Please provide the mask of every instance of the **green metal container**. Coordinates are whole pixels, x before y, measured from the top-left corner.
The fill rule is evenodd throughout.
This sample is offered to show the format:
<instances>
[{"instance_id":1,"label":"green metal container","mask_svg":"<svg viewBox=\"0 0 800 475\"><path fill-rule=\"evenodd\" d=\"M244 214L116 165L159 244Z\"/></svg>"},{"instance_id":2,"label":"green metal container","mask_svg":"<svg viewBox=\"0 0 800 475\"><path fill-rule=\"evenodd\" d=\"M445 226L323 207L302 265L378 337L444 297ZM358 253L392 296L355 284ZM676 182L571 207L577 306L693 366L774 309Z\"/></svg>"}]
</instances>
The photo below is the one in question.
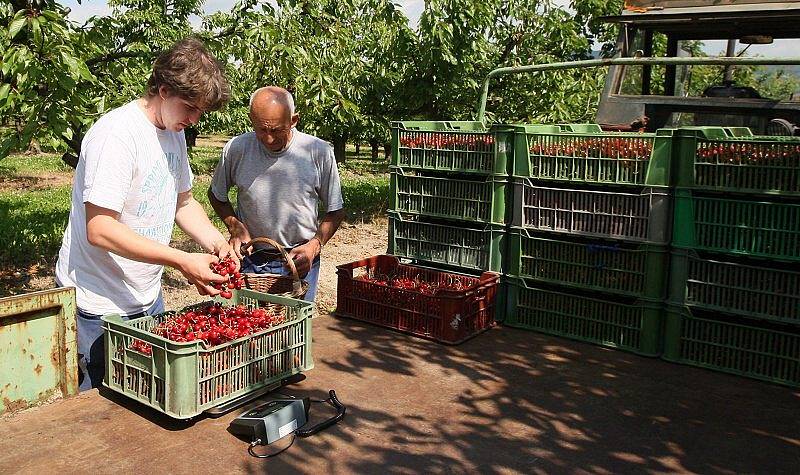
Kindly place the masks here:
<instances>
[{"instance_id":1,"label":"green metal container","mask_svg":"<svg viewBox=\"0 0 800 475\"><path fill-rule=\"evenodd\" d=\"M662 337L663 304L658 301L644 300L609 300L589 297L582 293L573 293L538 288L520 279L509 279L508 296L508 310L504 323L509 326L532 330L636 353L648 356L659 356Z\"/></svg>"},{"instance_id":2,"label":"green metal container","mask_svg":"<svg viewBox=\"0 0 800 475\"><path fill-rule=\"evenodd\" d=\"M800 334L794 326L779 327L727 315L696 317L687 307L671 305L667 307L663 359L671 361L796 387L800 387Z\"/></svg>"},{"instance_id":3,"label":"green metal container","mask_svg":"<svg viewBox=\"0 0 800 475\"><path fill-rule=\"evenodd\" d=\"M253 335L209 348L202 342L175 342L149 332L154 326L175 313L171 312L124 321L118 314L103 315L106 358L105 386L153 408L174 418L185 419L193 417L205 411L291 376L313 368L311 324L313 303L246 290L235 290L232 300L216 299L224 305L244 304L253 307L264 307L272 304L285 311L286 322ZM152 346L152 354L148 355L130 347L134 340L140 340Z\"/></svg>"},{"instance_id":4,"label":"green metal container","mask_svg":"<svg viewBox=\"0 0 800 475\"><path fill-rule=\"evenodd\" d=\"M436 263L454 267L479 271L489 271L502 272L505 249L506 232L503 226L490 224L482 225L450 221L431 221L419 216L389 213L389 238L388 253L395 256L417 260L428 263Z\"/></svg>"},{"instance_id":5,"label":"green metal container","mask_svg":"<svg viewBox=\"0 0 800 475\"><path fill-rule=\"evenodd\" d=\"M45 403L56 398L73 396L78 393L78 368L75 290L69 287L0 298L0 414L10 412Z\"/></svg>"},{"instance_id":6,"label":"green metal container","mask_svg":"<svg viewBox=\"0 0 800 475\"><path fill-rule=\"evenodd\" d=\"M450 177L426 175L422 172L393 167L391 172L390 191L390 211L483 223L505 224L507 196L510 188L507 179L494 176L479 176L463 175L459 177Z\"/></svg>"},{"instance_id":7,"label":"green metal container","mask_svg":"<svg viewBox=\"0 0 800 475\"><path fill-rule=\"evenodd\" d=\"M615 294L654 299L666 298L667 278L669 267L669 254L667 246L661 245L619 242L594 239L577 239L567 237L556 239L521 228L512 228L508 238L509 244L509 274L531 280Z\"/></svg>"},{"instance_id":8,"label":"green metal container","mask_svg":"<svg viewBox=\"0 0 800 475\"><path fill-rule=\"evenodd\" d=\"M800 261L800 203L776 201L730 199L713 196L703 196L686 189L676 189L673 234L673 243L676 247L707 250L738 255L792 261Z\"/></svg>"},{"instance_id":9,"label":"green metal container","mask_svg":"<svg viewBox=\"0 0 800 475\"><path fill-rule=\"evenodd\" d=\"M513 155L513 133L510 129L499 126L488 129L480 122L441 121L437 122L415 121L405 121L391 123L392 143L392 165L409 169L415 169L454 172L471 174L509 176Z\"/></svg>"},{"instance_id":10,"label":"green metal container","mask_svg":"<svg viewBox=\"0 0 800 475\"><path fill-rule=\"evenodd\" d=\"M755 265L755 261L739 262L723 256L702 257L692 250L676 248L672 252L671 269L671 284L670 299L674 304L714 311L718 311L756 319L769 320L800 325L800 271L792 266L777 266L772 261L761 261L761 265Z\"/></svg>"},{"instance_id":11,"label":"green metal container","mask_svg":"<svg viewBox=\"0 0 800 475\"><path fill-rule=\"evenodd\" d=\"M717 127L680 128L675 135L675 156L677 172L677 186L702 190L785 196L800 196L800 137L752 136L747 129L741 130Z\"/></svg>"},{"instance_id":12,"label":"green metal container","mask_svg":"<svg viewBox=\"0 0 800 475\"><path fill-rule=\"evenodd\" d=\"M544 181L614 185L670 186L673 129L663 129L654 133L621 133L603 132L598 125L591 124L560 125L561 130L547 131L538 126L515 126L514 176L539 181Z\"/></svg>"}]
</instances>

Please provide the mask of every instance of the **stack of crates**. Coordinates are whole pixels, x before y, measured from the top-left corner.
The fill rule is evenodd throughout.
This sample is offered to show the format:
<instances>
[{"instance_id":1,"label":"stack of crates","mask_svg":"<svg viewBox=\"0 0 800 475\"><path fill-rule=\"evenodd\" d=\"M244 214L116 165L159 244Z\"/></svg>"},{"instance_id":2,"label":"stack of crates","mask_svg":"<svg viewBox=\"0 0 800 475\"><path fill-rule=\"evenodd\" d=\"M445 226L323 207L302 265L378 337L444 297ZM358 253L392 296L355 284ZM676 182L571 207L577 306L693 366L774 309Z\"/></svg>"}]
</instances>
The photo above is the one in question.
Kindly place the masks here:
<instances>
[{"instance_id":1,"label":"stack of crates","mask_svg":"<svg viewBox=\"0 0 800 475\"><path fill-rule=\"evenodd\" d=\"M670 187L672 130L661 130L654 134L605 133L595 124L551 126L519 126L515 128L515 148L512 184L514 188L512 225L509 232L508 269L508 311L505 324L653 356L660 354L661 334L668 267L672 193Z\"/></svg>"},{"instance_id":2,"label":"stack of crates","mask_svg":"<svg viewBox=\"0 0 800 475\"><path fill-rule=\"evenodd\" d=\"M800 142L797 138L749 136L747 131L718 128L693 128L677 130L675 143L676 179L673 249L664 354L665 359L790 385L800 385Z\"/></svg>"},{"instance_id":3,"label":"stack of crates","mask_svg":"<svg viewBox=\"0 0 800 475\"><path fill-rule=\"evenodd\" d=\"M509 188L508 179L512 142L511 132L498 129L486 130L480 122L402 122L393 124L393 157L390 169L389 253L396 256L466 271L501 271Z\"/></svg>"},{"instance_id":4,"label":"stack of crates","mask_svg":"<svg viewBox=\"0 0 800 475\"><path fill-rule=\"evenodd\" d=\"M486 129L480 122L400 122L392 124L392 162L390 167L389 254L338 266L337 315L360 320L449 344L457 344L491 327L498 317L497 308L505 309L499 284L503 261L510 190L508 178L513 143L510 130L498 128ZM431 285L423 290L420 284Z\"/></svg>"}]
</instances>

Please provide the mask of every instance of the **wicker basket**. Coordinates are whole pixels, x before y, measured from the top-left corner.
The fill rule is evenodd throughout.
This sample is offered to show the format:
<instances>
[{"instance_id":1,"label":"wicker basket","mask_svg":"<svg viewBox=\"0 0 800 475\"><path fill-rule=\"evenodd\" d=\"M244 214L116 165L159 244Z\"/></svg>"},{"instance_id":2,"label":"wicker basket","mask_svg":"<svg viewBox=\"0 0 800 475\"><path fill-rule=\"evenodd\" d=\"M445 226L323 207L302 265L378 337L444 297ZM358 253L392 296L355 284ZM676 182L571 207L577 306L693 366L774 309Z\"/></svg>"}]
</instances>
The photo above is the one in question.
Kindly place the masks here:
<instances>
[{"instance_id":1,"label":"wicker basket","mask_svg":"<svg viewBox=\"0 0 800 475\"><path fill-rule=\"evenodd\" d=\"M274 240L264 237L253 239L247 243L243 243L241 247L241 251L243 255L247 254L253 247L257 243L264 243L269 245L279 251L282 258L288 265L291 272L291 276L286 276L278 274L269 274L243 273L246 288L252 290L269 294L299 299L303 299L309 287L308 282L300 279L294 263L284 248Z\"/></svg>"}]
</instances>

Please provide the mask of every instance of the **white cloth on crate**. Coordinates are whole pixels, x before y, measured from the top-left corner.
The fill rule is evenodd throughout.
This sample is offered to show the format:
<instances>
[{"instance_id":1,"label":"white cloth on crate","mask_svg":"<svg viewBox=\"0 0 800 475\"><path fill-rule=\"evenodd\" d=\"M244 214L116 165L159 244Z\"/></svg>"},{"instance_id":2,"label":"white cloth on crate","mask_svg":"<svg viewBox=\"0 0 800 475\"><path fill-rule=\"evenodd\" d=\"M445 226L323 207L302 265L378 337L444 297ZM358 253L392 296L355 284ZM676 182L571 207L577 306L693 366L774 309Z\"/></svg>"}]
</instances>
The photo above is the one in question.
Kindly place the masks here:
<instances>
[{"instance_id":1,"label":"white cloth on crate","mask_svg":"<svg viewBox=\"0 0 800 475\"><path fill-rule=\"evenodd\" d=\"M77 304L83 311L96 314L117 313L124 315L139 313L150 307L159 295L163 266L135 261L106 251L89 243L87 239L85 202L118 212L120 221L138 234L163 244L170 244L176 211L178 193L190 190L193 178L189 165L184 133L161 130L152 124L135 100L107 113L90 128L83 140L79 163L74 175L70 214L56 266L56 277L63 286L75 286Z\"/></svg>"}]
</instances>

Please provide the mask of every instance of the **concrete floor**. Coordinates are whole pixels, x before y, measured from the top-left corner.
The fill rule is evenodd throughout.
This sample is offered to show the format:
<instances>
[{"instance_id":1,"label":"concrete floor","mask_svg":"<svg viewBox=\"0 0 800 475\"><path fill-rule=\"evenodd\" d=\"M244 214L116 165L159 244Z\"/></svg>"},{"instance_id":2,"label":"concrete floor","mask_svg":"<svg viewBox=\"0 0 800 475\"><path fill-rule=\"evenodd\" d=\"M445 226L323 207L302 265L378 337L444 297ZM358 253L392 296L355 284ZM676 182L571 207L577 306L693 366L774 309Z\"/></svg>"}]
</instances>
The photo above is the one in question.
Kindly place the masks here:
<instances>
[{"instance_id":1,"label":"concrete floor","mask_svg":"<svg viewBox=\"0 0 800 475\"><path fill-rule=\"evenodd\" d=\"M324 316L314 319L314 350L316 366L303 381L282 392L323 398L332 387L349 410L344 422L314 437L296 440L295 445L275 459L257 460L247 454L247 444L225 431L235 412L216 419L202 418L190 423L175 421L106 391L93 391L47 406L0 418L0 473L427 473L630 473L634 472L761 473L800 473L800 391L509 328L496 328L459 346L449 347L347 320ZM331 415L334 409L317 403L310 414L314 423Z\"/></svg>"}]
</instances>

